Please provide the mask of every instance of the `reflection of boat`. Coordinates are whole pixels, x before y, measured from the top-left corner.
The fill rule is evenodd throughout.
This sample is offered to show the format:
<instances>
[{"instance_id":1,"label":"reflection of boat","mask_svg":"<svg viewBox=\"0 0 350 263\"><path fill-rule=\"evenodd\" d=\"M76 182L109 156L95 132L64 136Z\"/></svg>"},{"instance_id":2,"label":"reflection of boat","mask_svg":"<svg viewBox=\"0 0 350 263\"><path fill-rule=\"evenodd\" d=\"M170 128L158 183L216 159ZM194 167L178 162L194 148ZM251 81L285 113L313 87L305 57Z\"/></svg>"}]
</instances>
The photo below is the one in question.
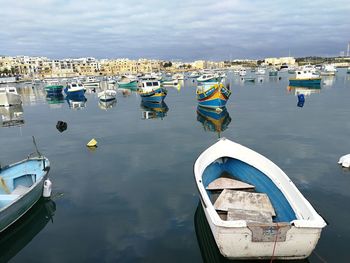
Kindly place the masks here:
<instances>
[{"instance_id":1,"label":"reflection of boat","mask_svg":"<svg viewBox=\"0 0 350 263\"><path fill-rule=\"evenodd\" d=\"M98 104L100 108L101 109L105 110L115 107L117 102L116 100L107 101L103 101L99 100L99 104Z\"/></svg>"},{"instance_id":2,"label":"reflection of boat","mask_svg":"<svg viewBox=\"0 0 350 263\"><path fill-rule=\"evenodd\" d=\"M86 98L85 96L81 97L72 97L68 96L67 95L66 100L70 108L74 109L78 109L85 108L87 99Z\"/></svg>"},{"instance_id":3,"label":"reflection of boat","mask_svg":"<svg viewBox=\"0 0 350 263\"><path fill-rule=\"evenodd\" d=\"M7 166L1 167L0 172L0 233L12 224L27 212L39 199L42 196L44 187L44 181L47 179L50 168L49 160L40 154L36 157L29 157L26 159L16 163Z\"/></svg>"},{"instance_id":4,"label":"reflection of boat","mask_svg":"<svg viewBox=\"0 0 350 263\"><path fill-rule=\"evenodd\" d=\"M13 105L15 106L4 107L0 107L0 127L4 127L21 126L24 124L23 112L23 108L22 105Z\"/></svg>"},{"instance_id":5,"label":"reflection of boat","mask_svg":"<svg viewBox=\"0 0 350 263\"><path fill-rule=\"evenodd\" d=\"M229 98L231 94L231 91L226 88L222 83L216 83L208 82L206 83L202 83L202 85L197 87L196 93L197 95L198 104L203 107L213 108L215 109L216 108L225 107L226 103Z\"/></svg>"},{"instance_id":6,"label":"reflection of boat","mask_svg":"<svg viewBox=\"0 0 350 263\"><path fill-rule=\"evenodd\" d=\"M117 93L116 90L112 89L106 89L108 90L104 90L98 93L98 97L100 101L108 102L109 101L115 100L116 98Z\"/></svg>"},{"instance_id":7,"label":"reflection of boat","mask_svg":"<svg viewBox=\"0 0 350 263\"><path fill-rule=\"evenodd\" d=\"M295 73L295 78L290 78L289 81L289 85L292 86L315 87L319 87L321 83L321 79L318 74L316 74L312 71L314 70L309 70L303 69L305 70L297 70Z\"/></svg>"},{"instance_id":8,"label":"reflection of boat","mask_svg":"<svg viewBox=\"0 0 350 263\"><path fill-rule=\"evenodd\" d=\"M311 94L320 93L321 89L320 87L300 87L288 86L287 89L290 93L291 92L295 91L294 92L295 95L304 94L306 96L310 96Z\"/></svg>"},{"instance_id":9,"label":"reflection of boat","mask_svg":"<svg viewBox=\"0 0 350 263\"><path fill-rule=\"evenodd\" d=\"M147 101L151 102L160 103L164 100L167 94L167 90L161 87L160 82L155 80L144 80L141 82L141 86L139 90L139 93L143 101Z\"/></svg>"},{"instance_id":10,"label":"reflection of boat","mask_svg":"<svg viewBox=\"0 0 350 263\"><path fill-rule=\"evenodd\" d=\"M300 259L308 257L314 249L320 237L321 231L327 225L323 219L299 191L284 172L272 162L265 157L250 149L227 139L223 138L203 152L197 159L194 165L194 171L196 183L204 211L220 253L229 259L272 259Z\"/></svg>"},{"instance_id":11,"label":"reflection of boat","mask_svg":"<svg viewBox=\"0 0 350 263\"><path fill-rule=\"evenodd\" d=\"M0 106L9 106L22 104L21 97L17 92L17 89L14 87L0 87Z\"/></svg>"},{"instance_id":12,"label":"reflection of boat","mask_svg":"<svg viewBox=\"0 0 350 263\"><path fill-rule=\"evenodd\" d=\"M60 94L56 95L48 95L47 94L46 99L48 103L49 104L59 104L64 103L64 98L63 94Z\"/></svg>"},{"instance_id":13,"label":"reflection of boat","mask_svg":"<svg viewBox=\"0 0 350 263\"><path fill-rule=\"evenodd\" d=\"M221 110L215 110L198 106L197 109L197 120L202 123L205 130L208 131L219 132L219 133L227 129L228 126L231 121L231 119L228 112L227 111L226 107L221 108Z\"/></svg>"},{"instance_id":14,"label":"reflection of boat","mask_svg":"<svg viewBox=\"0 0 350 263\"><path fill-rule=\"evenodd\" d=\"M39 201L21 218L2 233L0 239L0 262L8 262L33 240L47 224L53 217L56 210L56 204L51 200L39 199Z\"/></svg>"},{"instance_id":15,"label":"reflection of boat","mask_svg":"<svg viewBox=\"0 0 350 263\"><path fill-rule=\"evenodd\" d=\"M146 101L142 101L141 104L141 106L144 111L142 111L142 119L150 119L163 118L166 116L169 109L165 102L164 101L161 103L154 103Z\"/></svg>"}]
</instances>

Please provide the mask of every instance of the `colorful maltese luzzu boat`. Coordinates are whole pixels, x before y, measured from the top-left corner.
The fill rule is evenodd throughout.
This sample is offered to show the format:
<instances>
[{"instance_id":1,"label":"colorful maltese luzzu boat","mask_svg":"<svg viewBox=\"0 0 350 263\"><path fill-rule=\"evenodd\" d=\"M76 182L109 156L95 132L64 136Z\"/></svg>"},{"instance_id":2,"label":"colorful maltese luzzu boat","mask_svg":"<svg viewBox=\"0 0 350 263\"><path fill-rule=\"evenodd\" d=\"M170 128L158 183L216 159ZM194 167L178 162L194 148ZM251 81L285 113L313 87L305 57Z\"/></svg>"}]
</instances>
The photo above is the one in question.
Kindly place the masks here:
<instances>
[{"instance_id":1,"label":"colorful maltese luzzu boat","mask_svg":"<svg viewBox=\"0 0 350 263\"><path fill-rule=\"evenodd\" d=\"M221 83L204 83L200 86L198 86L197 91L196 90L197 96L198 104L203 107L212 108L217 109L215 108L220 108L225 107L226 103L229 98L232 92Z\"/></svg>"},{"instance_id":2,"label":"colorful maltese luzzu boat","mask_svg":"<svg viewBox=\"0 0 350 263\"><path fill-rule=\"evenodd\" d=\"M164 102L163 101L167 94L167 90L163 88L160 86L160 82L156 80L144 80L146 81L142 81L141 86L139 90L139 93L143 101L158 103Z\"/></svg>"}]
</instances>

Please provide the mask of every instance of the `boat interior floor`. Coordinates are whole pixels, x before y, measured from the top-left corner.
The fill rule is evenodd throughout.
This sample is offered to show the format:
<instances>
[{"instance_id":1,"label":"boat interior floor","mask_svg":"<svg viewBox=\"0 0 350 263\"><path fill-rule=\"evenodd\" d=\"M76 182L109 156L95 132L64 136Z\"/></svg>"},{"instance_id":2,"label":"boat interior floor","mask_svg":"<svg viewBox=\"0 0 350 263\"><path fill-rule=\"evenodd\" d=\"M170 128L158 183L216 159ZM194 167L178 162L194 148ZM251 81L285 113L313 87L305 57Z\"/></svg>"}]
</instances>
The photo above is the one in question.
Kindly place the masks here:
<instances>
[{"instance_id":1,"label":"boat interior floor","mask_svg":"<svg viewBox=\"0 0 350 263\"><path fill-rule=\"evenodd\" d=\"M226 172L223 172L220 177L211 182L206 188L206 190L210 191L210 197L213 205L221 219L226 221L239 220L244 220L250 223L272 223L276 213L268 196L264 193L257 193L254 186L232 178L230 174Z\"/></svg>"}]
</instances>

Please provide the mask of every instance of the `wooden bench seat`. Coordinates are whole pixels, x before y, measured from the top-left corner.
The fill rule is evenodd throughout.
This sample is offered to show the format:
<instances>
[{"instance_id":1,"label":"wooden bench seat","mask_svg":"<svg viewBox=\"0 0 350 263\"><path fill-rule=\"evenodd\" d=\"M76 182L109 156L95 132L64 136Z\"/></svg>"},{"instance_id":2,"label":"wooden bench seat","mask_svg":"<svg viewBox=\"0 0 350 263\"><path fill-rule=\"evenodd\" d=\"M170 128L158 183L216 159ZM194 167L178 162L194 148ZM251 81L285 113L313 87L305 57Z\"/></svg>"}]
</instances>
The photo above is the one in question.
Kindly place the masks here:
<instances>
[{"instance_id":1,"label":"wooden bench seat","mask_svg":"<svg viewBox=\"0 0 350 263\"><path fill-rule=\"evenodd\" d=\"M238 210L244 210L262 212L270 213L272 216L276 216L275 211L267 195L263 193L248 192L242 191L237 191L228 189L224 189L221 193L217 199L214 204L214 208L221 211Z\"/></svg>"}]
</instances>

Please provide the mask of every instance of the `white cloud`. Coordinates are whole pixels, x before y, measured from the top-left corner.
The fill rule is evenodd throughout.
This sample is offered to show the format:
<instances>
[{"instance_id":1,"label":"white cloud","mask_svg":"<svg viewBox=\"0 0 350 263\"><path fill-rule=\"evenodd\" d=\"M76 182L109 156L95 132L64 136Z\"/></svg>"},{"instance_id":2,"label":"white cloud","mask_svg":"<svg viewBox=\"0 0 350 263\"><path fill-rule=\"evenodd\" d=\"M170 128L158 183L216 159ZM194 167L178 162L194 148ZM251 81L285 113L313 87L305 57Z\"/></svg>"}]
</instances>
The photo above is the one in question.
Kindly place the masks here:
<instances>
[{"instance_id":1,"label":"white cloud","mask_svg":"<svg viewBox=\"0 0 350 263\"><path fill-rule=\"evenodd\" d=\"M260 57L274 55L285 55L286 50L292 50L295 55L314 55L337 54L345 48L348 38L346 31L350 23L347 18L350 8L348 1L343 0L336 3L327 1L310 2L298 1L289 2L281 1L251 1L233 0L216 1L212 0L198 1L162 1L158 0L144 1L134 0L130 1L54 0L16 1L8 5L0 0L0 22L2 26L0 40L2 44L1 53L12 55L20 54L37 55L48 55L56 57L80 56L89 55L99 57L124 57L187 58L191 59L215 57L226 58L231 54L235 57Z\"/></svg>"}]
</instances>

